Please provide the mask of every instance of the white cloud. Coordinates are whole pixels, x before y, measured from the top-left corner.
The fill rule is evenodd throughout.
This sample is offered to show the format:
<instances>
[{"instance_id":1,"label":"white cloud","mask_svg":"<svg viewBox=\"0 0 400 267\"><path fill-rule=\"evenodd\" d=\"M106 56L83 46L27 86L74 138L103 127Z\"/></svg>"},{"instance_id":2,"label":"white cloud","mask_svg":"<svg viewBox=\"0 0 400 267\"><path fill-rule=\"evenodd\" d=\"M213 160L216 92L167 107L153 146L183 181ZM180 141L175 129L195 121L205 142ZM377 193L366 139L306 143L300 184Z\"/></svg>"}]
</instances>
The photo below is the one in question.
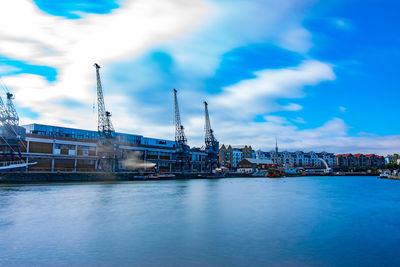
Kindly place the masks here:
<instances>
[{"instance_id":1,"label":"white cloud","mask_svg":"<svg viewBox=\"0 0 400 267\"><path fill-rule=\"evenodd\" d=\"M293 103L290 104L285 106L283 106L283 108L284 110L289 111L298 111L302 109L303 107L300 105Z\"/></svg>"},{"instance_id":2,"label":"white cloud","mask_svg":"<svg viewBox=\"0 0 400 267\"><path fill-rule=\"evenodd\" d=\"M340 29L345 30L351 30L355 27L354 26L348 19L342 18L331 18L330 20L333 25L334 26Z\"/></svg>"},{"instance_id":3,"label":"white cloud","mask_svg":"<svg viewBox=\"0 0 400 267\"><path fill-rule=\"evenodd\" d=\"M185 73L189 67L191 75L208 76L212 76L220 63L223 54L232 50L232 49L250 44L267 42L288 50L301 53L306 53L312 46L311 35L302 25L302 21L304 17L303 10L305 10L315 1L309 1L287 0L282 1L270 0L255 0L251 1L245 0L226 1L210 0L213 5L212 11L206 21L195 31L180 37L177 41L165 45L163 48L175 58L179 71Z\"/></svg>"},{"instance_id":4,"label":"white cloud","mask_svg":"<svg viewBox=\"0 0 400 267\"><path fill-rule=\"evenodd\" d=\"M188 2L173 0L144 0L126 1L121 7L110 14L90 14L79 20L70 20L46 14L38 9L30 0L15 0L0 4L0 39L0 54L5 55L10 58L26 61L31 64L45 65L56 68L58 72L57 79L54 83L50 83L38 75L21 74L7 78L7 83L16 93L19 106L27 107L36 112L40 115L39 120L45 123L64 124L63 121L68 120L74 121L75 126L95 129L96 120L94 116L90 116L91 104L95 96L94 86L95 82L93 63L97 62L104 67L110 62L116 61L133 56L155 45L176 37L196 27L207 15L209 11L209 5L201 0L195 0ZM71 108L55 103L62 99L71 99L83 103L87 108ZM115 110L122 103L112 102L111 98L107 103ZM111 86L105 85L105 93L108 98L111 94ZM123 120L123 116L129 117L128 112L117 119ZM117 96L117 102L122 98Z\"/></svg>"},{"instance_id":5,"label":"white cloud","mask_svg":"<svg viewBox=\"0 0 400 267\"><path fill-rule=\"evenodd\" d=\"M256 149L260 149L268 151L274 148L276 135L278 137L279 149L292 151L299 150L310 151L308 150L321 151L326 151L338 153L375 153L383 155L396 152L400 146L400 135L384 136L368 136L364 135L356 136L350 136L348 133L349 126L341 119L335 117L319 127L303 130L290 123L284 118L273 117L266 122L260 123L253 122L241 123L230 121L220 121L214 125L216 135L224 137L222 143L229 144L250 144Z\"/></svg>"},{"instance_id":6,"label":"white cloud","mask_svg":"<svg viewBox=\"0 0 400 267\"><path fill-rule=\"evenodd\" d=\"M303 124L308 123L304 120L305 119L301 117L297 117L291 120L294 121L294 122Z\"/></svg>"},{"instance_id":7,"label":"white cloud","mask_svg":"<svg viewBox=\"0 0 400 267\"><path fill-rule=\"evenodd\" d=\"M347 108L343 106L339 106L339 110L342 112L344 112L348 109Z\"/></svg>"},{"instance_id":8,"label":"white cloud","mask_svg":"<svg viewBox=\"0 0 400 267\"><path fill-rule=\"evenodd\" d=\"M307 85L315 85L323 81L331 80L335 79L335 75L332 69L328 64L313 60L309 60L304 62L299 66L291 68L277 69L273 70L269 69L255 72L255 78L241 81L231 86L224 88L222 93L211 100L212 105L217 107L219 111L224 113L224 115L230 114L231 117L242 118L250 118L255 115L280 110L297 111L302 108L300 105L291 103L287 106L280 106L275 101L282 98L298 98L304 96L302 89Z\"/></svg>"}]
</instances>

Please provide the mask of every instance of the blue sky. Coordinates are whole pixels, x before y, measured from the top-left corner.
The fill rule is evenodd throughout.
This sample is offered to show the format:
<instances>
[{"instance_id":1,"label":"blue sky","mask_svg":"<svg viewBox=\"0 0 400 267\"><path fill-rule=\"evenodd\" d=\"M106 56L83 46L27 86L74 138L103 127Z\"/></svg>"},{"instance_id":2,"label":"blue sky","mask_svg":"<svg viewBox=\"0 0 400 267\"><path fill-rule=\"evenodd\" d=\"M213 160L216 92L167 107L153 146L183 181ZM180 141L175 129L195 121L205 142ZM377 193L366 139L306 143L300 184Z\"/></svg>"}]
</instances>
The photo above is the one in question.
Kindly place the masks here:
<instances>
[{"instance_id":1,"label":"blue sky","mask_svg":"<svg viewBox=\"0 0 400 267\"><path fill-rule=\"evenodd\" d=\"M400 152L400 141L397 104L400 94L398 88L400 34L398 14L400 4L396 1L372 1L256 0L252 1L202 0L164 0L84 1L16 0L0 3L0 33L2 40L0 47L0 74L6 84L16 93L16 105L24 123L37 122L92 129L96 129L96 117L92 110L95 97L94 62L100 63L107 106L113 113L113 121L117 130L161 138L173 139L173 117L172 88L178 88L182 117L190 145L201 146L203 141L203 100L208 100L213 129L221 143L250 144L254 147L268 150L273 147L275 135L279 138L281 149L326 150L334 152L373 152L382 154Z\"/></svg>"}]
</instances>

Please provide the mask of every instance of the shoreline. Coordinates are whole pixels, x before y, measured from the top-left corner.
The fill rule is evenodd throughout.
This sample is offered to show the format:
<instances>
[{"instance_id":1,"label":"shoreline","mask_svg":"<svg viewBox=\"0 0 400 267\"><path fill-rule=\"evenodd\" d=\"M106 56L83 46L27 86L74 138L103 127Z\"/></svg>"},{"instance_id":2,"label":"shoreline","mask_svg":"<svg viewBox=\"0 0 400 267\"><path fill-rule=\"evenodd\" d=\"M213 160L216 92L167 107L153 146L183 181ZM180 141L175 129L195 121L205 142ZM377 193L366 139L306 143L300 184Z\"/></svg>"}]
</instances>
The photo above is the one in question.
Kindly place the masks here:
<instances>
[{"instance_id":1,"label":"shoreline","mask_svg":"<svg viewBox=\"0 0 400 267\"><path fill-rule=\"evenodd\" d=\"M28 173L0 173L0 184L13 183L24 183L47 182L84 182L129 181L175 180L176 179L198 179L221 178L226 178L245 177L249 175L246 175L233 173L225 176L218 176L212 177L208 174L200 173L185 173L173 174L176 176L170 178L166 177L154 178L137 178L142 176L149 175L147 174L141 174L137 172L118 172L114 173L100 172L30 172Z\"/></svg>"},{"instance_id":2,"label":"shoreline","mask_svg":"<svg viewBox=\"0 0 400 267\"><path fill-rule=\"evenodd\" d=\"M231 178L245 177L254 178L261 178L259 177L252 177L251 174L239 173L228 173L223 176L213 176L209 174L201 173L175 173L175 177L167 178L169 177L151 178L153 179L145 178L138 178L139 176L143 176L147 174L140 174L137 172L118 172L114 173L98 172L36 172L14 173L0 173L0 184L15 183L20 183L61 182L84 182L129 181L152 181L181 179L179 180L188 179L208 179ZM309 174L304 176L302 175L286 175L286 178L308 177L323 176L329 177L334 176L377 176L376 174L362 173L347 173L343 175ZM400 179L398 178L387 178L390 179Z\"/></svg>"}]
</instances>

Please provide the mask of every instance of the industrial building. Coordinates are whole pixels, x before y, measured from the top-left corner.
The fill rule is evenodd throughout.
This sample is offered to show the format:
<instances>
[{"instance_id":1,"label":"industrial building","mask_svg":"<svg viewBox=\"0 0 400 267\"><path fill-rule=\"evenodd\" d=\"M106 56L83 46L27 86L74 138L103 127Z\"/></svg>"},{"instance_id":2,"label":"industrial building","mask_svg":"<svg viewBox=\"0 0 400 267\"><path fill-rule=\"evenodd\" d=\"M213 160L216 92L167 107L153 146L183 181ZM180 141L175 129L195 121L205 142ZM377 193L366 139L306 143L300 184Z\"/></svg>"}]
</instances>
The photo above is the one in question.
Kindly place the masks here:
<instances>
[{"instance_id":1,"label":"industrial building","mask_svg":"<svg viewBox=\"0 0 400 267\"><path fill-rule=\"evenodd\" d=\"M54 172L61 171L77 171L88 172L97 170L99 154L98 143L99 133L94 131L70 128L39 124L22 125L26 130L26 135L24 143L21 147L22 156L28 162L38 162L34 165L28 165L28 171L50 171ZM126 171L137 169L153 168L161 172L172 172L175 162L174 158L175 148L175 142L170 140L151 138L133 134L121 133L114 133L119 145L119 149L122 154L122 160L119 161L119 170ZM192 171L203 171L205 162L206 155L204 151L194 149L191 153Z\"/></svg>"}]
</instances>

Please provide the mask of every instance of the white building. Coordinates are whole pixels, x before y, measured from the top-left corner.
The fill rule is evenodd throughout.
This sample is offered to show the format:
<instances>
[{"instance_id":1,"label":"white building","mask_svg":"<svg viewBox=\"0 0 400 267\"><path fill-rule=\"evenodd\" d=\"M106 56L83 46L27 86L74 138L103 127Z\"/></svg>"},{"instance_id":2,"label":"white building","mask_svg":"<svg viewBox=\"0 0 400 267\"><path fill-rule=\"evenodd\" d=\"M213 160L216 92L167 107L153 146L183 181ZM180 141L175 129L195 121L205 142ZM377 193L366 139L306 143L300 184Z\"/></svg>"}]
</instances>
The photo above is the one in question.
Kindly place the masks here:
<instances>
[{"instance_id":1,"label":"white building","mask_svg":"<svg viewBox=\"0 0 400 267\"><path fill-rule=\"evenodd\" d=\"M333 153L329 153L324 151L319 153L312 151L308 152L298 151L292 152L284 151L282 152L278 152L278 163L285 166L294 167L323 167L323 162L319 159L324 159L330 167L335 166L336 162L335 156ZM257 149L256 154L256 159L271 160L275 161L275 151L271 150L272 151L265 152Z\"/></svg>"},{"instance_id":2,"label":"white building","mask_svg":"<svg viewBox=\"0 0 400 267\"><path fill-rule=\"evenodd\" d=\"M236 168L238 163L244 158L244 155L241 149L235 148L233 148L232 153L232 165L235 169Z\"/></svg>"}]
</instances>

